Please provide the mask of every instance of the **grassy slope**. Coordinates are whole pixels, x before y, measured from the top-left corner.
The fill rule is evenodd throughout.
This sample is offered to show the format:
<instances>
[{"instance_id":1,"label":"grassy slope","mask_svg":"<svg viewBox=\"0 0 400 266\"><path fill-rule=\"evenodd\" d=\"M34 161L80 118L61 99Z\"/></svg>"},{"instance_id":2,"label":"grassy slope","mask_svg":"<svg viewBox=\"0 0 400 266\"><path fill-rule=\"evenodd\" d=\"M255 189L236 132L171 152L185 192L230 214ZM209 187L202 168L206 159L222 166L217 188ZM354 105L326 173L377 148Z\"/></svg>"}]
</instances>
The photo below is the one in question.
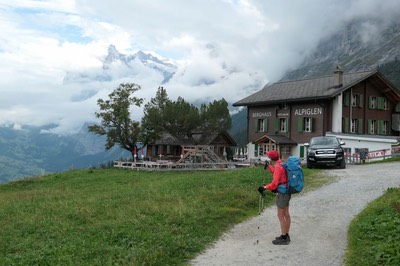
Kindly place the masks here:
<instances>
[{"instance_id":1,"label":"grassy slope","mask_svg":"<svg viewBox=\"0 0 400 266\"><path fill-rule=\"evenodd\" d=\"M374 265L400 265L400 188L390 188L384 195L369 204L352 222L349 228L349 233L348 250L346 253L346 265L363 265L367 266Z\"/></svg>"},{"instance_id":2,"label":"grassy slope","mask_svg":"<svg viewBox=\"0 0 400 266\"><path fill-rule=\"evenodd\" d=\"M0 185L0 219L2 226L0 233L0 265L175 265L184 264L204 249L234 225L250 217L258 214L258 194L255 189L260 185L271 180L271 176L260 167L226 171L182 172L145 172L115 169L77 170ZM309 191L332 179L321 175L318 170L304 169L306 177L306 187ZM272 194L268 194L266 204L272 204L273 200Z\"/></svg>"},{"instance_id":3,"label":"grassy slope","mask_svg":"<svg viewBox=\"0 0 400 266\"><path fill-rule=\"evenodd\" d=\"M2 224L0 235L0 265L60 265L112 265L161 264L166 265L179 264L187 261L202 250L231 226L255 214L258 209L258 195L256 189L261 183L263 172L262 168L250 168L237 171L174 172L145 172L113 169L97 170L78 170L27 180L0 185L0 220ZM271 201L272 196L266 200Z\"/></svg>"},{"instance_id":4,"label":"grassy slope","mask_svg":"<svg viewBox=\"0 0 400 266\"><path fill-rule=\"evenodd\" d=\"M234 225L258 213L258 186L272 179L261 167L225 171L181 172L145 172L115 169L95 170L78 170L0 185L0 219L2 223L0 234L0 265L30 265L34 264L47 265L63 264L68 265L115 265L158 264L169 265L187 262ZM306 170L308 188L319 184L313 177L317 171ZM271 204L273 198L269 193L265 204Z\"/></svg>"}]
</instances>

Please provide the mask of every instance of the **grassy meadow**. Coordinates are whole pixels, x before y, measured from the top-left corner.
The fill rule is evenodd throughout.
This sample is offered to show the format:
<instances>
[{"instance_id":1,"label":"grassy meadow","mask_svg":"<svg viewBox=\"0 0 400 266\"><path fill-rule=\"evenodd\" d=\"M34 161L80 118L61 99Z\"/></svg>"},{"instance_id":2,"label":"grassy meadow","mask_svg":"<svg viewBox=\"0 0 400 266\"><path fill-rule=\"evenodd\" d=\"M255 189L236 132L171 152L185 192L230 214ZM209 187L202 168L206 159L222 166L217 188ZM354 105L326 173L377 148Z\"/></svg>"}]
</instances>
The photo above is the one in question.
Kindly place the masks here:
<instances>
[{"instance_id":1,"label":"grassy meadow","mask_svg":"<svg viewBox=\"0 0 400 266\"><path fill-rule=\"evenodd\" d=\"M348 248L345 259L348 266L353 265L361 266L384 265L400 265L400 188L389 188L386 193L379 198L369 204L352 222L349 227Z\"/></svg>"},{"instance_id":2,"label":"grassy meadow","mask_svg":"<svg viewBox=\"0 0 400 266\"><path fill-rule=\"evenodd\" d=\"M109 169L74 170L0 185L0 219L2 226L0 233L0 265L184 265L234 225L258 214L259 195L257 191L258 186L271 181L271 175L260 166L235 170L215 171L195 171L145 172L133 170ZM332 180L332 178L322 175L318 169L304 169L307 190L313 189ZM273 204L274 197L268 192L265 205Z\"/></svg>"},{"instance_id":3,"label":"grassy meadow","mask_svg":"<svg viewBox=\"0 0 400 266\"><path fill-rule=\"evenodd\" d=\"M75 170L0 185L0 219L2 226L0 233L0 265L175 265L187 262L234 225L250 217L258 214L258 186L271 181L271 175L260 166L235 170L218 171L146 172L131 170L111 169ZM308 187L317 186L323 182L310 172L307 176ZM273 198L270 193L266 198L266 204L272 204Z\"/></svg>"}]
</instances>

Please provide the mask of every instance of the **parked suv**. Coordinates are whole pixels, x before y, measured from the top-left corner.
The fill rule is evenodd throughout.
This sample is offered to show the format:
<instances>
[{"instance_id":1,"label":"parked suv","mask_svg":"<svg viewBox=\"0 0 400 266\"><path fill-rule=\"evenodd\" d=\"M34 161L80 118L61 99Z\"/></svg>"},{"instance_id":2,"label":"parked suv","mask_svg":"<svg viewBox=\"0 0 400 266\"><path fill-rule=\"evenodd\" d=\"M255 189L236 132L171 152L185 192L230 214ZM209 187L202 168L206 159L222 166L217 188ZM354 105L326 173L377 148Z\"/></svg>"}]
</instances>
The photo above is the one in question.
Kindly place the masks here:
<instances>
[{"instance_id":1,"label":"parked suv","mask_svg":"<svg viewBox=\"0 0 400 266\"><path fill-rule=\"evenodd\" d=\"M344 151L341 146L346 144L344 142L340 142L336 137L330 136L321 136L319 137L315 137L311 138L310 142L303 145L308 148L307 155L307 168L312 168L318 165L327 165L339 167L342 169L346 169L346 164L344 155Z\"/></svg>"}]
</instances>

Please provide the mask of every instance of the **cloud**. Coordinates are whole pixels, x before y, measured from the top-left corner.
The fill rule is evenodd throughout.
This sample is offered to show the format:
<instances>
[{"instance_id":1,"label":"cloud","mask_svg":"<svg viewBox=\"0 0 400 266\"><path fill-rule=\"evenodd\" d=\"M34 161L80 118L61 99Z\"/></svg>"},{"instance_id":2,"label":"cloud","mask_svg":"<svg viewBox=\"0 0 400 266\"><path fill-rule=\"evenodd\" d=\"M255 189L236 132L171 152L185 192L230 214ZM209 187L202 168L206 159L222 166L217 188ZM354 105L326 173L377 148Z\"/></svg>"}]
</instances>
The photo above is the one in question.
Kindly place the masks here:
<instances>
[{"instance_id":1,"label":"cloud","mask_svg":"<svg viewBox=\"0 0 400 266\"><path fill-rule=\"evenodd\" d=\"M0 76L0 90L2 94L0 124L37 125L52 123L59 125L55 132L71 132L79 128L81 124L94 119L97 98L105 98L121 82L133 82L141 85L142 90L137 94L149 101L154 95L163 77L137 65L138 73L125 73L126 67L114 66L112 74L113 80L109 82L88 82L80 84L64 84L66 73L95 73L101 67L109 45L114 44L121 53L132 54L139 50L148 51L170 60L178 66L177 72L165 87L171 99L181 96L187 100L206 101L223 98L232 103L262 88L265 83L277 81L287 70L295 68L316 48L320 41L343 29L347 22L356 19L365 20L358 34L365 43L375 39L381 28L396 20L400 14L400 2L396 0L387 1L373 0L296 0L292 1L252 0L176 0L170 1L154 0L150 1L134 0L107 1L83 0L23 0L10 1L0 0ZM134 116L140 120L141 110L135 109Z\"/></svg>"}]
</instances>

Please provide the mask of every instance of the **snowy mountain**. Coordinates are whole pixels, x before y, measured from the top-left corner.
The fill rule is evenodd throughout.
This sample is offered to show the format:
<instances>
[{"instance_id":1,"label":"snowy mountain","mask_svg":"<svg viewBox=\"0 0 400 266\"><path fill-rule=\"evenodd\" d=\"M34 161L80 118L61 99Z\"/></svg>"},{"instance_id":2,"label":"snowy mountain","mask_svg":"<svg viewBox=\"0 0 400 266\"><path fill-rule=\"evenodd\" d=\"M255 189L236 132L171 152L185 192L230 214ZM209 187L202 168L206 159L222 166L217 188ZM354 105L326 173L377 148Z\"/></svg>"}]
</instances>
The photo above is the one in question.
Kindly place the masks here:
<instances>
[{"instance_id":1,"label":"snowy mountain","mask_svg":"<svg viewBox=\"0 0 400 266\"><path fill-rule=\"evenodd\" d=\"M151 76L159 79L159 84L164 84L169 81L177 70L176 66L162 59L160 59L150 54L139 51L134 54L123 54L118 51L114 45L110 45L108 49L108 53L102 61L102 68L93 69L82 72L67 72L63 81L64 84L79 83L83 83L95 81L109 81L124 78L129 78L129 77L137 79L145 78L150 75Z\"/></svg>"}]
</instances>

